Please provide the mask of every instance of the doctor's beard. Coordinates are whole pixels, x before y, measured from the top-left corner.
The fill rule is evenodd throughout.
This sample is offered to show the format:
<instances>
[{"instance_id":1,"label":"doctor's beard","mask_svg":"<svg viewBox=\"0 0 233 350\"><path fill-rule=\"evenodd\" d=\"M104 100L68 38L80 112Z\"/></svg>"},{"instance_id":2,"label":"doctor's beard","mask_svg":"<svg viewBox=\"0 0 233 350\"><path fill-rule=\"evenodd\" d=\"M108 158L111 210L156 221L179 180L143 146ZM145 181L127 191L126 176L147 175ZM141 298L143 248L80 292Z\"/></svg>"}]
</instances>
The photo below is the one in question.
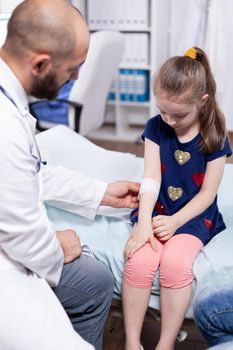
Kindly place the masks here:
<instances>
[{"instance_id":1,"label":"doctor's beard","mask_svg":"<svg viewBox=\"0 0 233 350\"><path fill-rule=\"evenodd\" d=\"M31 85L29 94L34 97L41 99L45 99L52 100L56 98L59 92L59 90L61 86L59 86L57 77L56 73L52 70L51 71L47 73L43 78L35 77Z\"/></svg>"}]
</instances>

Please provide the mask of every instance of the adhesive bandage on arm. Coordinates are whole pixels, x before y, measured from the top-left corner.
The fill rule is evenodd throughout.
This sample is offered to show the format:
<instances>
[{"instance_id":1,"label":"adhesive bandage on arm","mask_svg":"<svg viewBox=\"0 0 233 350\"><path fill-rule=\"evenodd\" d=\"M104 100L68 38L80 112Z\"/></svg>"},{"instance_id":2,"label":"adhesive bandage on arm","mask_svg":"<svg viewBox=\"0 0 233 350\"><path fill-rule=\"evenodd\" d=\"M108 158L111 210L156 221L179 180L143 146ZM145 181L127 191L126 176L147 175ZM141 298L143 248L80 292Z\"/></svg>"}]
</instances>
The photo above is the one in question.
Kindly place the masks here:
<instances>
[{"instance_id":1,"label":"adhesive bandage on arm","mask_svg":"<svg viewBox=\"0 0 233 350\"><path fill-rule=\"evenodd\" d=\"M157 200L159 194L160 186L160 182L157 181L151 178L143 178L141 184L139 193L139 197L142 193L150 193L154 195L155 200Z\"/></svg>"}]
</instances>

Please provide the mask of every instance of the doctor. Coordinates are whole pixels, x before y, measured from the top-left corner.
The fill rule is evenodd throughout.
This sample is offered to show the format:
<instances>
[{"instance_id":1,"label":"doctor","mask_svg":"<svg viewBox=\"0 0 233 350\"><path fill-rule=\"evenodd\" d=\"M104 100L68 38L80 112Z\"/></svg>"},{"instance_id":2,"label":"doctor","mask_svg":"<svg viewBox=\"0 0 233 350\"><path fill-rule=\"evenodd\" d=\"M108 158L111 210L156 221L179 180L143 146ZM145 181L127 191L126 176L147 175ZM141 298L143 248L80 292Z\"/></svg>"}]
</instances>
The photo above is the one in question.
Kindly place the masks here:
<instances>
[{"instance_id":1,"label":"doctor","mask_svg":"<svg viewBox=\"0 0 233 350\"><path fill-rule=\"evenodd\" d=\"M47 216L43 201L93 219L100 204L116 207L137 207L136 195L140 185L136 183L120 182L108 184L85 177L78 173L61 167L52 167L41 159L34 135L35 129L35 121L28 110L28 95L50 99L56 97L59 89L67 80L78 78L78 69L85 59L87 53L89 40L88 29L80 13L64 0L25 0L15 9L9 21L7 38L0 52L0 287L0 350L78 350L101 349L103 331L113 292L113 277L105 266L92 257L81 253L80 241L75 232L68 228L64 231L54 232Z\"/></svg>"}]
</instances>

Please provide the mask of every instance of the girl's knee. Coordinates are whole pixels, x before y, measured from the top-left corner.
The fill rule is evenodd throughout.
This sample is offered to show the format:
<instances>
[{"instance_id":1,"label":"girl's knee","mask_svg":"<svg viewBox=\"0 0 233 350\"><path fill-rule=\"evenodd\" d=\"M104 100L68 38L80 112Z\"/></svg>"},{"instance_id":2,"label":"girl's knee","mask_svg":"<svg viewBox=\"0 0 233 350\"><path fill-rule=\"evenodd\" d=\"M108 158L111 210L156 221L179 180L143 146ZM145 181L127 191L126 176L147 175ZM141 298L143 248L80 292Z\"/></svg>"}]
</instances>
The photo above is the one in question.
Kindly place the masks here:
<instances>
[{"instance_id":1,"label":"girl's knee","mask_svg":"<svg viewBox=\"0 0 233 350\"><path fill-rule=\"evenodd\" d=\"M193 278L193 274L192 270L194 261L198 253L203 245L201 241L197 238L191 235L187 234L181 234L172 237L165 245L164 247L160 265L160 282L162 286L172 288L180 288L184 287L188 285L192 282Z\"/></svg>"},{"instance_id":2,"label":"girl's knee","mask_svg":"<svg viewBox=\"0 0 233 350\"><path fill-rule=\"evenodd\" d=\"M166 261L161 261L160 270L160 284L165 287L172 288L180 288L184 287L188 285L192 282L193 278L192 267L189 263L184 262L184 261L181 256L176 258L178 259L166 259Z\"/></svg>"},{"instance_id":3,"label":"girl's knee","mask_svg":"<svg viewBox=\"0 0 233 350\"><path fill-rule=\"evenodd\" d=\"M154 279L155 273L158 267L160 258L160 251L154 251L149 243L146 243L146 245L136 252L130 260L129 258L126 262L124 274L124 279L126 283L134 287L140 288L144 288L151 287Z\"/></svg>"}]
</instances>

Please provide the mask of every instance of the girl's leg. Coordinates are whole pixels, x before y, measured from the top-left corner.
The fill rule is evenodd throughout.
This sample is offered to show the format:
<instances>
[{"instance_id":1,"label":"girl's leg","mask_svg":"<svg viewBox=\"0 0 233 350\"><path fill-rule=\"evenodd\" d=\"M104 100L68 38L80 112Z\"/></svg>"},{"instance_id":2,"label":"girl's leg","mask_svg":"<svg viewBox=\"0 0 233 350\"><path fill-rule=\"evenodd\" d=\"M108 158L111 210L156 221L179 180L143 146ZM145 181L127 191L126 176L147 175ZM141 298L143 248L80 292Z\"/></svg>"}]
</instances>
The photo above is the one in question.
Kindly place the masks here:
<instances>
[{"instance_id":1,"label":"girl's leg","mask_svg":"<svg viewBox=\"0 0 233 350\"><path fill-rule=\"evenodd\" d=\"M122 288L122 299L124 315L124 320L126 339L125 350L140 350L140 338L143 322L148 305L151 291L151 287L154 279L155 273L159 264L163 244L159 241L157 241L157 245L158 251L154 251L149 243L148 243L134 254L132 258L126 261L126 263Z\"/></svg>"},{"instance_id":2,"label":"girl's leg","mask_svg":"<svg viewBox=\"0 0 233 350\"><path fill-rule=\"evenodd\" d=\"M167 288L161 286L160 296L161 316L161 331L159 343L157 345L156 350L173 350L175 341L179 331L182 325L187 308L188 308L191 296L192 290L191 284L182 288L176 289Z\"/></svg>"},{"instance_id":3,"label":"girl's leg","mask_svg":"<svg viewBox=\"0 0 233 350\"><path fill-rule=\"evenodd\" d=\"M188 307L190 302L192 291L192 280L193 278L192 269L195 258L203 246L203 244L197 237L187 234L180 234L174 236L165 243L161 258L160 269L160 276L161 290L160 294L161 302L161 331L159 343L157 345L156 350L170 350L174 349L174 344L178 333L181 327Z\"/></svg>"}]
</instances>

